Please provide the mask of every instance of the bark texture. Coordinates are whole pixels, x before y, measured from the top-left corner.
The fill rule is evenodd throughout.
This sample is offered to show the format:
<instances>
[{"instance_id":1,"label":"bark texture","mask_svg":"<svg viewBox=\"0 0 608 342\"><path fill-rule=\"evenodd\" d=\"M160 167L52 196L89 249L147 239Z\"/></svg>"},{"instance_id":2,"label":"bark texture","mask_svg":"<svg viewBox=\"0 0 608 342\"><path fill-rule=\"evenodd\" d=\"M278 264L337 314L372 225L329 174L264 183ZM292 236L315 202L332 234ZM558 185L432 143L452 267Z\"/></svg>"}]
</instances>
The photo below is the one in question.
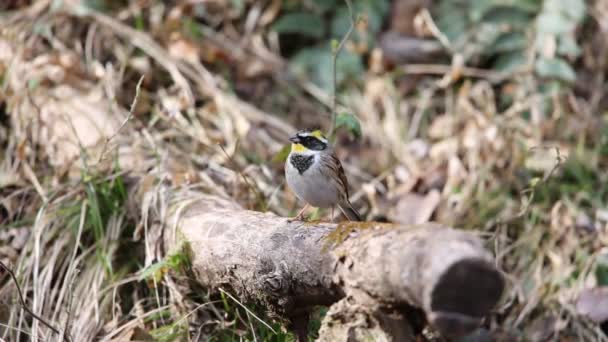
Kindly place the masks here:
<instances>
[{"instance_id":1,"label":"bark texture","mask_svg":"<svg viewBox=\"0 0 608 342\"><path fill-rule=\"evenodd\" d=\"M369 222L336 224L292 222L272 214L244 210L231 201L193 192L184 192L175 197L169 212L169 226L165 234L165 245L170 251L187 247L191 254L193 270L201 285L230 291L244 301L264 305L273 315L291 320L295 329L305 324L309 311L316 305L332 305L323 323L320 340L331 341L361 340L367 337L390 340L409 340L413 338L413 325L408 313L414 308L421 309L430 323L446 336L460 336L473 330L500 299L504 284L500 273L494 268L492 256L483 248L480 240L471 234L433 223L407 226Z\"/></svg>"}]
</instances>

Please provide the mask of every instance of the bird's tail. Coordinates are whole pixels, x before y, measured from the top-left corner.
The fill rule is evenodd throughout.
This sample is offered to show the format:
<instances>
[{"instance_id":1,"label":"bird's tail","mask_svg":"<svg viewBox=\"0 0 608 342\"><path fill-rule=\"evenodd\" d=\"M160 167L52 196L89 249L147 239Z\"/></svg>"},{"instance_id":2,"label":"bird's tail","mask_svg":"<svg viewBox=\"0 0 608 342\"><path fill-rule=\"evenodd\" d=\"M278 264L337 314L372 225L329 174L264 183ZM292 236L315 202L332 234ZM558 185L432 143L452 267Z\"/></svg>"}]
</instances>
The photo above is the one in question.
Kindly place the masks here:
<instances>
[{"instance_id":1,"label":"bird's tail","mask_svg":"<svg viewBox=\"0 0 608 342\"><path fill-rule=\"evenodd\" d=\"M348 200L346 203L338 205L339 208L344 215L351 221L363 221L360 215L357 211Z\"/></svg>"}]
</instances>

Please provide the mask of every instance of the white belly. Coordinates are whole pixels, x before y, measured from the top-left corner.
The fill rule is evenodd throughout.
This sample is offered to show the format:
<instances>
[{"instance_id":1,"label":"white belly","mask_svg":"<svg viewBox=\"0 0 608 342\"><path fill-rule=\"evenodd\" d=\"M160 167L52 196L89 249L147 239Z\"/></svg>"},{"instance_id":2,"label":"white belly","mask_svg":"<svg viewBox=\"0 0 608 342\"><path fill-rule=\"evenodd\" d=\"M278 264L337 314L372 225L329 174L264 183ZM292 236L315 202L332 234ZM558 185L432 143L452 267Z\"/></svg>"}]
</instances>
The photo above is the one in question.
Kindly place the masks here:
<instances>
[{"instance_id":1,"label":"white belly","mask_svg":"<svg viewBox=\"0 0 608 342\"><path fill-rule=\"evenodd\" d=\"M304 201L315 207L328 208L338 203L338 192L335 183L320 172L317 165L313 165L301 175L298 171L288 160L285 165L285 172L288 185L300 200Z\"/></svg>"}]
</instances>

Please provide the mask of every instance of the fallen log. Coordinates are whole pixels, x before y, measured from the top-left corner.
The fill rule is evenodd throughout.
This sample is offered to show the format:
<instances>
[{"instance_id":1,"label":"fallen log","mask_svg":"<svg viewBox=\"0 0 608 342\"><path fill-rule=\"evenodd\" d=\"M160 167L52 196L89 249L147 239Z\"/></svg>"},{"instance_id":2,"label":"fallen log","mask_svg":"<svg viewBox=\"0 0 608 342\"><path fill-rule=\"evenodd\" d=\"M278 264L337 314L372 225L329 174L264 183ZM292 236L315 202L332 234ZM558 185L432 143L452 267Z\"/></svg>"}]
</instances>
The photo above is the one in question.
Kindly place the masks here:
<instances>
[{"instance_id":1,"label":"fallen log","mask_svg":"<svg viewBox=\"0 0 608 342\"><path fill-rule=\"evenodd\" d=\"M315 305L331 305L320 330L320 340L329 341L383 337L389 340L412 340L414 334L407 316L414 308L422 309L429 323L445 336L461 336L472 331L491 310L500 298L504 285L503 278L494 266L492 258L475 235L433 223L407 226L370 222L354 223L290 222L273 214L244 210L230 200L188 191L172 196L164 241L168 254L187 247L196 280L206 287L227 289L243 301L263 305L273 316L288 319L300 337L304 338L308 315Z\"/></svg>"}]
</instances>

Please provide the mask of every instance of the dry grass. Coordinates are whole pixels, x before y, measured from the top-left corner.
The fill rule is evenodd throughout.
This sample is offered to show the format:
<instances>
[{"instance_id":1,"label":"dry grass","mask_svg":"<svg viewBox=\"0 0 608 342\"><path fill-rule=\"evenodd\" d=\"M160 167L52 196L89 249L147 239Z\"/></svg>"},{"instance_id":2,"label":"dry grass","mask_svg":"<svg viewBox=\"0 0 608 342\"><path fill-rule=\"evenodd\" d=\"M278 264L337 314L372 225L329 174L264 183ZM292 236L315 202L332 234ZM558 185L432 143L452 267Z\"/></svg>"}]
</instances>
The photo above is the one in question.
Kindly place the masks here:
<instances>
[{"instance_id":1,"label":"dry grass","mask_svg":"<svg viewBox=\"0 0 608 342\"><path fill-rule=\"evenodd\" d=\"M296 126L315 124L329 127L329 94L307 81L282 78L286 63L272 46L276 37L263 23L218 29L200 25L201 38L190 37L181 22L193 15L188 5L168 5L142 0L113 10L114 18L67 0L58 9L53 1L40 1L0 18L0 73L2 80L0 123L0 260L14 270L31 310L71 336L73 341L120 341L142 339L175 340L292 339L273 323L270 329L224 293L213 294L188 282L186 256L164 256L159 240L167 205L160 186L185 187L236 199L245 207L290 215L298 203L284 185L281 161L274 158ZM493 333L540 340L558 337L585 340L607 339L598 326L576 312L575 301L583 290L597 285L596 271L608 244L608 119L600 99L606 95L602 80L586 94L567 88L555 93L536 93L532 74L514 75L497 87L484 74L461 78L457 69L431 67L418 84L417 93L404 94L398 89L399 76L386 70L362 75L362 86L347 86L338 96L339 107L353 111L361 121L363 137L355 142L343 131L338 137L338 153L350 178L353 202L370 218L383 218L399 222L423 222L429 219L476 231L486 239L509 283L501 305L484 326ZM17 302L15 284L0 272L0 337L5 340L57 340L61 338L25 312ZM588 41L583 68L605 72L606 42ZM252 85L262 89L263 98L235 93L234 88ZM226 6L211 15L228 22L233 9ZM255 15L259 6L250 6L243 18ZM258 15L272 21L271 6ZM504 106L505 88L513 99ZM425 74L425 65L415 72Z\"/></svg>"}]
</instances>

